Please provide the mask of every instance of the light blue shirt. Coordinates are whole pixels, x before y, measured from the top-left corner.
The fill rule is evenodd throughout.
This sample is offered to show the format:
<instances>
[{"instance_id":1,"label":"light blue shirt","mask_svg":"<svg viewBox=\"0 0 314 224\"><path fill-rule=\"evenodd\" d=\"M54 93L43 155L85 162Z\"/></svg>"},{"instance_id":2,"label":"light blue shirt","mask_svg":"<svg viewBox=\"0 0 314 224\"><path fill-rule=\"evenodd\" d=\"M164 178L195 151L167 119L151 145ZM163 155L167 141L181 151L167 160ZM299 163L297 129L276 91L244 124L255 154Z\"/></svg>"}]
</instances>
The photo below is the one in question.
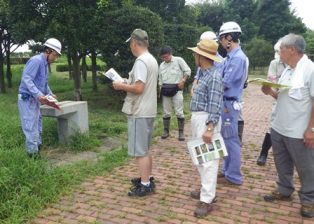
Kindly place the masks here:
<instances>
[{"instance_id":1,"label":"light blue shirt","mask_svg":"<svg viewBox=\"0 0 314 224\"><path fill-rule=\"evenodd\" d=\"M40 95L41 96L47 95L52 93L48 85L48 63L43 53L41 54L36 55L29 59L24 68L22 75L21 82L19 88L19 93L24 93L29 94L35 98L36 99L38 99Z\"/></svg>"},{"instance_id":2,"label":"light blue shirt","mask_svg":"<svg viewBox=\"0 0 314 224\"><path fill-rule=\"evenodd\" d=\"M240 99L242 94L244 82L245 82L247 71L247 61L246 56L241 49L241 47L237 47L227 54L227 56L223 64L223 72L222 70L224 89L224 97L233 98L235 98L238 102Z\"/></svg>"}]
</instances>

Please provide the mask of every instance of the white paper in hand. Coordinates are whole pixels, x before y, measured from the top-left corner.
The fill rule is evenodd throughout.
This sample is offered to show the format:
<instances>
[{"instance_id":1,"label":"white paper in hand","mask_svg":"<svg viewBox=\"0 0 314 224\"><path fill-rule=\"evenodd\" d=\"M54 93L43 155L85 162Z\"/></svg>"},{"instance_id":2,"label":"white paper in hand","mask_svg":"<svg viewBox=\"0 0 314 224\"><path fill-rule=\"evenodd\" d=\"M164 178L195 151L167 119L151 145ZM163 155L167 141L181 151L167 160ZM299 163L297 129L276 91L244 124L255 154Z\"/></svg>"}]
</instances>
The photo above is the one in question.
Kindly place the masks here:
<instances>
[{"instance_id":1,"label":"white paper in hand","mask_svg":"<svg viewBox=\"0 0 314 224\"><path fill-rule=\"evenodd\" d=\"M106 77L113 81L117 81L124 82L124 79L112 68L110 68L107 72L103 73Z\"/></svg>"}]
</instances>

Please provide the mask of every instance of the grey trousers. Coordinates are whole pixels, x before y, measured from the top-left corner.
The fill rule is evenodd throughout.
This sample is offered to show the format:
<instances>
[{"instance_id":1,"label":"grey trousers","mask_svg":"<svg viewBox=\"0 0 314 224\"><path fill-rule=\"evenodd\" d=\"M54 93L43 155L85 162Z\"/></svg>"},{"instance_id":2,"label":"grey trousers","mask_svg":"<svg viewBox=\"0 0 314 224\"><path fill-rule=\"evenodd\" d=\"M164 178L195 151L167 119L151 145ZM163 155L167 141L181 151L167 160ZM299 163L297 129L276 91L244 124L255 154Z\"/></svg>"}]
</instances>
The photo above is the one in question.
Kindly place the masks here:
<instances>
[{"instance_id":1,"label":"grey trousers","mask_svg":"<svg viewBox=\"0 0 314 224\"><path fill-rule=\"evenodd\" d=\"M274 159L278 175L277 186L277 190L282 194L287 196L292 194L294 190L293 178L294 166L295 166L301 183L301 187L299 193L299 197L302 204L314 204L314 149L308 148L304 145L303 139L298 139L294 138L286 137L280 134L273 129L271 129L271 135Z\"/></svg>"}]
</instances>

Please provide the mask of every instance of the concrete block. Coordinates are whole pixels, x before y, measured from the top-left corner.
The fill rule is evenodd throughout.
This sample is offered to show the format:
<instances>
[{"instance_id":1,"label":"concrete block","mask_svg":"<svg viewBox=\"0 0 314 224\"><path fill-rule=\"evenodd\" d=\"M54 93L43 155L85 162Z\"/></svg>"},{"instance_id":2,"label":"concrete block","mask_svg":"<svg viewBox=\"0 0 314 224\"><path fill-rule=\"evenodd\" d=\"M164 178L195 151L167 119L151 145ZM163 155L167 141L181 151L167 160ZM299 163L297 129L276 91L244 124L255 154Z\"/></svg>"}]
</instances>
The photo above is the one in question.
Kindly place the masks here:
<instances>
[{"instance_id":1,"label":"concrete block","mask_svg":"<svg viewBox=\"0 0 314 224\"><path fill-rule=\"evenodd\" d=\"M49 106L45 105L41 105L41 112L42 116L51 117L56 117L58 121L58 132L59 142L63 143L67 143L72 135L78 132L82 133L86 133L89 131L88 120L88 112L87 101L63 101L57 103L61 109L61 111L55 109Z\"/></svg>"}]
</instances>

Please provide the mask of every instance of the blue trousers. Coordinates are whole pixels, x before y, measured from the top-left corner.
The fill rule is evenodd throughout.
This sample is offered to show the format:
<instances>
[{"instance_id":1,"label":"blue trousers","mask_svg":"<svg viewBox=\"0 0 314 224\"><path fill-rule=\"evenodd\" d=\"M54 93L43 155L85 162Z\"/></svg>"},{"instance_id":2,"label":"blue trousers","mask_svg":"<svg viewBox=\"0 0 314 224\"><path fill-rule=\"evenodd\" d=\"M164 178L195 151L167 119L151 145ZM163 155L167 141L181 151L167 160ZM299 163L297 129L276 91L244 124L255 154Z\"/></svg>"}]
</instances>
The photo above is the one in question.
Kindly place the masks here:
<instances>
[{"instance_id":1,"label":"blue trousers","mask_svg":"<svg viewBox=\"0 0 314 224\"><path fill-rule=\"evenodd\" d=\"M19 97L18 101L18 105L20 116L22 128L24 134L26 139L25 144L27 153L31 154L38 153L38 146L42 144L41 136L42 130L42 120L40 110L40 102L32 97L28 99L24 100Z\"/></svg>"},{"instance_id":2,"label":"blue trousers","mask_svg":"<svg viewBox=\"0 0 314 224\"><path fill-rule=\"evenodd\" d=\"M224 164L223 162L222 172L225 176L225 178L232 182L236 184L243 184L243 176L241 173L241 146L240 141L238 135L238 120L240 111L233 108L232 101L224 101L224 106L222 114L222 128L221 133L224 139L228 154L228 156L224 158Z\"/></svg>"}]
</instances>

